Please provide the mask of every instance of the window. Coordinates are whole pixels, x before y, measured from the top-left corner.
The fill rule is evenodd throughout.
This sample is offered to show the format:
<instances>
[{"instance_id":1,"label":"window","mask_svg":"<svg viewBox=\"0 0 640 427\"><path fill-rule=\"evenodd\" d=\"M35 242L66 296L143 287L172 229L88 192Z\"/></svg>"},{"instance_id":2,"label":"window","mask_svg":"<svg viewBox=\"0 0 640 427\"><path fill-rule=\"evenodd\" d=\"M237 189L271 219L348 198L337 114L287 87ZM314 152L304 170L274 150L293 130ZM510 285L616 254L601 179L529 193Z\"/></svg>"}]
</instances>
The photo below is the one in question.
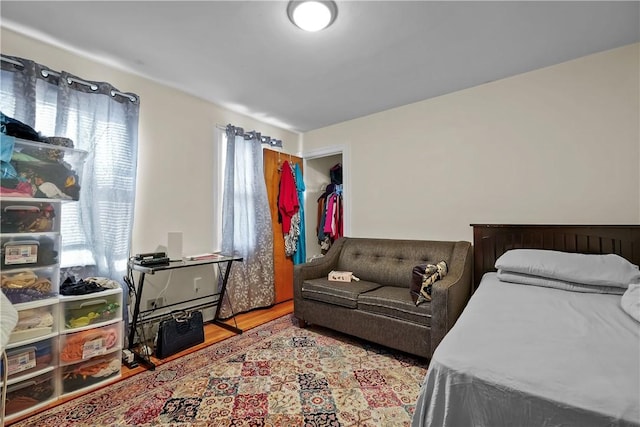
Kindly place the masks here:
<instances>
[{"instance_id":1,"label":"window","mask_svg":"<svg viewBox=\"0 0 640 427\"><path fill-rule=\"evenodd\" d=\"M61 222L62 240L60 258L60 267L95 266L95 273L119 280L126 270L133 221L137 152L138 98L117 91L106 83L92 84L92 90L76 90L80 86L77 82L72 86L67 74L50 72L50 77L28 75L29 66L12 70L2 69L0 77L0 109L5 115L30 124L24 117L31 117L35 123L34 128L44 136L65 136L74 140L74 148L88 152L80 181L82 196L79 202L62 203ZM35 86L35 94L30 92ZM29 60L24 62L33 65Z\"/></svg>"}]
</instances>

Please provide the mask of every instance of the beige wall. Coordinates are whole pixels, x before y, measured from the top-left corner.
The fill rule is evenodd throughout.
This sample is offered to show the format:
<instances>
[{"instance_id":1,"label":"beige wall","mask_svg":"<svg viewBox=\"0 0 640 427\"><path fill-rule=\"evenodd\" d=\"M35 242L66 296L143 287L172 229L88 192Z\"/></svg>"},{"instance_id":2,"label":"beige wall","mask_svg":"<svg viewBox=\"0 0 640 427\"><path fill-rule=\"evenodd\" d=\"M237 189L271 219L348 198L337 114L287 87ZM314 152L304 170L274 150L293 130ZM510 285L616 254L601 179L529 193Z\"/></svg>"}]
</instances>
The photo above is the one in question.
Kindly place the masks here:
<instances>
[{"instance_id":1,"label":"beige wall","mask_svg":"<svg viewBox=\"0 0 640 427\"><path fill-rule=\"evenodd\" d=\"M344 164L350 174L351 236L472 240L471 223L640 223L639 44L634 44L439 97L390 110L303 134L303 153L341 144L350 150L350 162Z\"/></svg>"}]
</instances>

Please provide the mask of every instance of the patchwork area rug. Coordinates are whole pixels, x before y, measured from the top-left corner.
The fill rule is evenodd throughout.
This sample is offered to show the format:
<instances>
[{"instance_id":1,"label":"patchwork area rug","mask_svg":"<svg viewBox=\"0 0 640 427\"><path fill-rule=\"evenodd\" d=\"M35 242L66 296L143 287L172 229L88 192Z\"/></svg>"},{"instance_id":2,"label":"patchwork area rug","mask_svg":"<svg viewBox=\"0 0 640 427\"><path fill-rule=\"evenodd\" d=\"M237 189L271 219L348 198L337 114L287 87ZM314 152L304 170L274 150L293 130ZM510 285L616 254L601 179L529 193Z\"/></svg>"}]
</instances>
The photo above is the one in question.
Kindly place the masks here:
<instances>
[{"instance_id":1,"label":"patchwork area rug","mask_svg":"<svg viewBox=\"0 0 640 427\"><path fill-rule=\"evenodd\" d=\"M218 427L247 426L409 426L421 384L427 369L427 361L316 327L298 328L292 315L287 315L196 352L159 366L155 371L147 371L70 401L17 423L12 426L214 426Z\"/></svg>"}]
</instances>

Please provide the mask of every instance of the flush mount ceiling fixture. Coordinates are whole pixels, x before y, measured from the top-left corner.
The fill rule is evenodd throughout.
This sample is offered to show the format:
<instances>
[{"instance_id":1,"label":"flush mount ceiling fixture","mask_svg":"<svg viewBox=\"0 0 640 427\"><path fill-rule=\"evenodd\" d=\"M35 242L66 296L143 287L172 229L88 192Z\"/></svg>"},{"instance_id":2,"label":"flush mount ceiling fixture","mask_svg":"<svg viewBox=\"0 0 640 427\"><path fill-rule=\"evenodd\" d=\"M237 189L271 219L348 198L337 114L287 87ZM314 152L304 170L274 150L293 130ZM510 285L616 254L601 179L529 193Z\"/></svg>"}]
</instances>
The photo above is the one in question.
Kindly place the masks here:
<instances>
[{"instance_id":1,"label":"flush mount ceiling fixture","mask_svg":"<svg viewBox=\"0 0 640 427\"><path fill-rule=\"evenodd\" d=\"M300 1L290 1L287 7L287 14L292 23L305 31L314 32L321 30L332 24L336 17L337 13L337 7L334 1L306 0Z\"/></svg>"}]
</instances>

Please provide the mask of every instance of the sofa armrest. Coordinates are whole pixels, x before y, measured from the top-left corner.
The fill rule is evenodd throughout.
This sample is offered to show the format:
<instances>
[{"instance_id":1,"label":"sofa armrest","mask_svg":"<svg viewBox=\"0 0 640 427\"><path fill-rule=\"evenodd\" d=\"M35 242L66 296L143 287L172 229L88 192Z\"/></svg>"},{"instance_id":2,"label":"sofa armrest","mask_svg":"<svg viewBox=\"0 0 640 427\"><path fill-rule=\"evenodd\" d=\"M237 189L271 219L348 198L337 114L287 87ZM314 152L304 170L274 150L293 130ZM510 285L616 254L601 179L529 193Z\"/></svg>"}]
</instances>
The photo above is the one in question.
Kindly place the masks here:
<instances>
[{"instance_id":1,"label":"sofa armrest","mask_svg":"<svg viewBox=\"0 0 640 427\"><path fill-rule=\"evenodd\" d=\"M437 346L454 324L462 312L470 297L471 293L472 271L471 243L462 241L455 244L448 268L448 274L441 280L434 283L432 290L431 354L433 354Z\"/></svg>"}]
</instances>

